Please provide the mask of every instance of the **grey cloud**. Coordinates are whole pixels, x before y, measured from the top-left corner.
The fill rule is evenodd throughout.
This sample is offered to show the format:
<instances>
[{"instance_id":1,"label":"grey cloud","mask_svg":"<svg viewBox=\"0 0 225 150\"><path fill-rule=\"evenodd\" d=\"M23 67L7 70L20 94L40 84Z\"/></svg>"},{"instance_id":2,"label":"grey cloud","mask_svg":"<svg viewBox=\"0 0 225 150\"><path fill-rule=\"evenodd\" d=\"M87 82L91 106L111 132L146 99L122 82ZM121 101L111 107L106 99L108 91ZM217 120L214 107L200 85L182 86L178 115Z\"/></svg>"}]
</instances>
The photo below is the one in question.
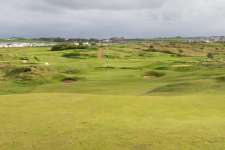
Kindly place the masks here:
<instances>
[{"instance_id":1,"label":"grey cloud","mask_svg":"<svg viewBox=\"0 0 225 150\"><path fill-rule=\"evenodd\" d=\"M142 9L157 8L161 7L164 4L165 0L111 0L113 1L105 0L69 0L71 1L63 0L40 0L39 3L41 2L43 4L47 5L51 7L63 8L67 8L75 10L88 9L92 9L111 10L118 10L137 9ZM30 5L32 5L32 4L31 2ZM33 4L34 5L35 5L35 3Z\"/></svg>"},{"instance_id":2,"label":"grey cloud","mask_svg":"<svg viewBox=\"0 0 225 150\"><path fill-rule=\"evenodd\" d=\"M221 35L225 34L225 19L224 21L225 13L224 7L225 5L225 0L143 0L115 0L111 1L107 0L40 0L36 1L32 0L0 0L0 36L26 36L30 37L43 36L55 36L78 37L107 37L114 36L141 37L168 36L182 35L180 36L211 35L217 34Z\"/></svg>"}]
</instances>

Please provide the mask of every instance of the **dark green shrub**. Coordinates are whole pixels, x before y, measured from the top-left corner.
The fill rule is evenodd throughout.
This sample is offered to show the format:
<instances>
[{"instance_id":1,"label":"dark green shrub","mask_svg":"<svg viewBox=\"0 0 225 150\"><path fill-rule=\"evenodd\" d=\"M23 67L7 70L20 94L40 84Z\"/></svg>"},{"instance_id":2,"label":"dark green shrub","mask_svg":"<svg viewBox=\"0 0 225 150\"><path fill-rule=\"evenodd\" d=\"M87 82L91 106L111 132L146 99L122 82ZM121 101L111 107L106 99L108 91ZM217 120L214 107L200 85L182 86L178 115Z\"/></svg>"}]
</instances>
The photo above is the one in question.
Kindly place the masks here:
<instances>
[{"instance_id":1,"label":"dark green shrub","mask_svg":"<svg viewBox=\"0 0 225 150\"><path fill-rule=\"evenodd\" d=\"M27 60L28 62L29 58L25 56L23 57L18 58L21 60Z\"/></svg>"},{"instance_id":2,"label":"dark green shrub","mask_svg":"<svg viewBox=\"0 0 225 150\"><path fill-rule=\"evenodd\" d=\"M149 49L154 49L154 47L155 46L151 45L150 44Z\"/></svg>"},{"instance_id":3,"label":"dark green shrub","mask_svg":"<svg viewBox=\"0 0 225 150\"><path fill-rule=\"evenodd\" d=\"M66 77L61 80L64 82L70 82L68 81L74 82L80 80L82 78L76 77Z\"/></svg>"},{"instance_id":4,"label":"dark green shrub","mask_svg":"<svg viewBox=\"0 0 225 150\"><path fill-rule=\"evenodd\" d=\"M166 66L162 65L154 68L156 70L169 70L169 67L165 65Z\"/></svg>"},{"instance_id":5,"label":"dark green shrub","mask_svg":"<svg viewBox=\"0 0 225 150\"><path fill-rule=\"evenodd\" d=\"M80 58L81 56L82 55L78 52L71 52L73 53L69 53L63 54L63 57L70 58Z\"/></svg>"},{"instance_id":6,"label":"dark green shrub","mask_svg":"<svg viewBox=\"0 0 225 150\"><path fill-rule=\"evenodd\" d=\"M152 71L145 72L144 75L145 76L159 77L161 77L167 75L163 72L156 71L152 70Z\"/></svg>"},{"instance_id":7,"label":"dark green shrub","mask_svg":"<svg viewBox=\"0 0 225 150\"><path fill-rule=\"evenodd\" d=\"M220 82L225 82L225 76L220 76L222 77L217 77L216 80Z\"/></svg>"},{"instance_id":8,"label":"dark green shrub","mask_svg":"<svg viewBox=\"0 0 225 150\"><path fill-rule=\"evenodd\" d=\"M209 59L213 59L214 58L214 54L212 53L208 53L207 56Z\"/></svg>"},{"instance_id":9,"label":"dark green shrub","mask_svg":"<svg viewBox=\"0 0 225 150\"><path fill-rule=\"evenodd\" d=\"M56 45L51 48L51 51L60 51L74 49L86 49L90 47L86 46L80 45L79 46L71 44L59 44L61 45Z\"/></svg>"},{"instance_id":10,"label":"dark green shrub","mask_svg":"<svg viewBox=\"0 0 225 150\"><path fill-rule=\"evenodd\" d=\"M69 68L65 69L64 73L69 74L73 74L80 73L80 70L73 68Z\"/></svg>"},{"instance_id":11,"label":"dark green shrub","mask_svg":"<svg viewBox=\"0 0 225 150\"><path fill-rule=\"evenodd\" d=\"M181 49L178 50L180 54L181 53L185 52Z\"/></svg>"}]
</instances>

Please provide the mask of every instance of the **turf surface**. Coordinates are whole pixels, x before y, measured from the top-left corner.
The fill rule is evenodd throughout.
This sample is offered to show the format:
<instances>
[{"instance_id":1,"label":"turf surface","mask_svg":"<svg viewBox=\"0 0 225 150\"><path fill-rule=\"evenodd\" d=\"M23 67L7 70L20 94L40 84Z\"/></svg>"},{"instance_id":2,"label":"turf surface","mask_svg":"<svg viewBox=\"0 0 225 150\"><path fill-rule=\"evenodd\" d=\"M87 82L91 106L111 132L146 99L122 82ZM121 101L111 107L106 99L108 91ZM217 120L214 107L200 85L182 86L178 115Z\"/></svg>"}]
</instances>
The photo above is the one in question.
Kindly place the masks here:
<instances>
[{"instance_id":1,"label":"turf surface","mask_svg":"<svg viewBox=\"0 0 225 150\"><path fill-rule=\"evenodd\" d=\"M200 150L214 150L225 149L225 103L224 99L225 81L224 45L219 43L209 45L201 44L188 45L179 43L174 45L162 43L153 45L154 50L148 49L144 44L131 44L124 45L113 45L105 49L105 59L101 60L97 58L97 49L73 50L51 52L49 47L33 48L18 48L0 49L0 150L72 150L145 150ZM206 53L215 48L213 58L207 58Z\"/></svg>"},{"instance_id":2,"label":"turf surface","mask_svg":"<svg viewBox=\"0 0 225 150\"><path fill-rule=\"evenodd\" d=\"M96 149L113 150L117 149L126 150L135 149L141 150L158 149L167 150L180 149L185 150L196 149L224 149L225 137L224 133L225 123L225 96L200 95L190 96L174 96L170 97L156 96L114 96L104 95L100 96L73 94L24 94L20 95L16 95L0 96L0 150L48 150L52 149L56 150L75 149Z\"/></svg>"}]
</instances>

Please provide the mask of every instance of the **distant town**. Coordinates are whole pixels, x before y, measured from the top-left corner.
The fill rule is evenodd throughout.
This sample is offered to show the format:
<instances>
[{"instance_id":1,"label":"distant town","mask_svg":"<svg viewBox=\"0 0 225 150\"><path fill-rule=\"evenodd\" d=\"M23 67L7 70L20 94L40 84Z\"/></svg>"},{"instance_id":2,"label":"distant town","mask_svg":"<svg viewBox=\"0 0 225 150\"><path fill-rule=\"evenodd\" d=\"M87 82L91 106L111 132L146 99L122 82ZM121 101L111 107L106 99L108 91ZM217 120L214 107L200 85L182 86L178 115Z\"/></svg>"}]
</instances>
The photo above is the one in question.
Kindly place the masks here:
<instances>
[{"instance_id":1,"label":"distant town","mask_svg":"<svg viewBox=\"0 0 225 150\"><path fill-rule=\"evenodd\" d=\"M205 43L216 42L225 42L225 36L218 36L198 37L181 37L177 36L179 37L158 38L144 39L128 39L124 37L115 37L107 39L82 39L76 38L72 39L62 38L44 38L32 39L20 38L16 38L0 39L0 48L25 47L42 47L53 46L59 43L69 42L74 44L75 45L84 45L86 46L96 44L94 45L100 44L119 43L126 43L130 41L148 41L146 40L153 41L155 40L160 41L174 41L191 42L189 43L196 42L201 42Z\"/></svg>"}]
</instances>

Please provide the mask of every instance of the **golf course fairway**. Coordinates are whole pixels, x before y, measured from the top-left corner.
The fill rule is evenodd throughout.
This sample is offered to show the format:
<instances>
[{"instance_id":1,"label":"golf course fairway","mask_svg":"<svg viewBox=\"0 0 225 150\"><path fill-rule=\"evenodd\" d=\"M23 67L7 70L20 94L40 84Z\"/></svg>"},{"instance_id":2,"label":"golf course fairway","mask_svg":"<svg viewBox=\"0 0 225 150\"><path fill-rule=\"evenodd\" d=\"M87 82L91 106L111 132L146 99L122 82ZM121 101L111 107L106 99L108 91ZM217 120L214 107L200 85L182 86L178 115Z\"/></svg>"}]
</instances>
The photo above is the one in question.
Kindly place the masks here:
<instances>
[{"instance_id":1,"label":"golf course fairway","mask_svg":"<svg viewBox=\"0 0 225 150\"><path fill-rule=\"evenodd\" d=\"M100 95L48 93L31 93L33 94L4 95L0 96L0 149L3 150L97 150L171 150L177 149L184 150L214 150L225 149L225 95L201 95L169 96L120 96Z\"/></svg>"}]
</instances>

